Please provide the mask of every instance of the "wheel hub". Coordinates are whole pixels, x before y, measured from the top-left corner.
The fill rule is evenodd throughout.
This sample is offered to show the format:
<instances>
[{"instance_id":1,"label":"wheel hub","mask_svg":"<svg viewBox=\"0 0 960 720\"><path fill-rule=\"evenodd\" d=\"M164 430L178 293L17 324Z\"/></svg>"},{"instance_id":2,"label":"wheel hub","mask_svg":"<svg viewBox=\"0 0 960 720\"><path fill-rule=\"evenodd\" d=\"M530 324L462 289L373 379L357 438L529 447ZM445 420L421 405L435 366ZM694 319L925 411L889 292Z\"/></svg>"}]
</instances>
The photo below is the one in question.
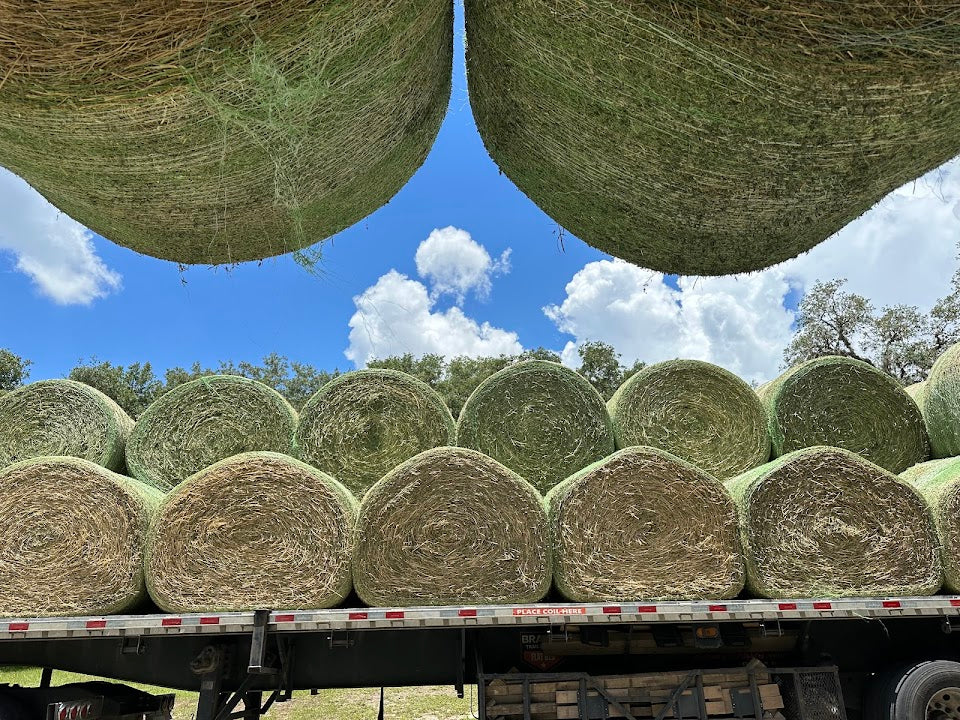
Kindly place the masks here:
<instances>
[{"instance_id":1,"label":"wheel hub","mask_svg":"<svg viewBox=\"0 0 960 720\"><path fill-rule=\"evenodd\" d=\"M941 689L933 695L927 703L926 714L926 720L960 720L960 688L956 687L950 687Z\"/></svg>"}]
</instances>

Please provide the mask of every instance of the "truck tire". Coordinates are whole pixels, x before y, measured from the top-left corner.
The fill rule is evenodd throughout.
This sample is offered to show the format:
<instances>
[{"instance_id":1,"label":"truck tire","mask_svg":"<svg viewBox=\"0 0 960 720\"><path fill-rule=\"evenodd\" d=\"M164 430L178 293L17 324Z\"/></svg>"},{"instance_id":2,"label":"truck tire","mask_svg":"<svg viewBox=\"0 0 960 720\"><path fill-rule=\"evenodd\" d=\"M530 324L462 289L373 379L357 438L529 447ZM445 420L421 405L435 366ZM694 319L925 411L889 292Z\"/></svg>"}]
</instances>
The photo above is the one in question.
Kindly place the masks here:
<instances>
[{"instance_id":1,"label":"truck tire","mask_svg":"<svg viewBox=\"0 0 960 720\"><path fill-rule=\"evenodd\" d=\"M883 676L874 687L875 696L876 720L960 720L960 663L950 661L939 660L920 663Z\"/></svg>"}]
</instances>

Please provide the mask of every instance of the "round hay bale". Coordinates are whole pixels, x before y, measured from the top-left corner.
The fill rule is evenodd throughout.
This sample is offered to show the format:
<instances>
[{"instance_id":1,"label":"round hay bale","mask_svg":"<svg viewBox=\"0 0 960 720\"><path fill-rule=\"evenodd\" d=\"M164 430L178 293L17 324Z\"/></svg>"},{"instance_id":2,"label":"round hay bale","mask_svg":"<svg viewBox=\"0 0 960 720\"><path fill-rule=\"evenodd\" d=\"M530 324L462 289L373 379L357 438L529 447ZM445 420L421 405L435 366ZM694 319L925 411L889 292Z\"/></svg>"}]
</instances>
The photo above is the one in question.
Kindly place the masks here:
<instances>
[{"instance_id":1,"label":"round hay bale","mask_svg":"<svg viewBox=\"0 0 960 720\"><path fill-rule=\"evenodd\" d=\"M909 484L857 455L839 448L815 447L795 451L726 482L738 508L749 592L758 597L837 597L934 594L941 587L942 575L937 538L924 500Z\"/></svg>"},{"instance_id":2,"label":"round hay bale","mask_svg":"<svg viewBox=\"0 0 960 720\"><path fill-rule=\"evenodd\" d=\"M0 163L28 181L57 207L102 236L147 255L183 263L232 263L278 255L313 244L351 225L385 204L422 164L436 136L450 97L453 4L439 0L316 3L306 0L188 3L142 0L134 7L123 0L88 0L48 6L42 13L23 0L0 1L0 50Z\"/></svg>"},{"instance_id":3,"label":"round hay bale","mask_svg":"<svg viewBox=\"0 0 960 720\"><path fill-rule=\"evenodd\" d=\"M426 384L407 374L392 370L360 370L345 374L324 385L310 400L301 411L294 441L295 456L335 477L359 498L370 486L399 464L424 450L455 443L456 428L452 415L439 394Z\"/></svg>"},{"instance_id":4,"label":"round hay bale","mask_svg":"<svg viewBox=\"0 0 960 720\"><path fill-rule=\"evenodd\" d=\"M709 598L723 599L738 596L744 585L744 563L740 545L736 506L720 481L668 452L648 447L629 447L576 473L553 488L546 496L551 523L555 587L570 601L588 602Z\"/></svg>"},{"instance_id":5,"label":"round hay bale","mask_svg":"<svg viewBox=\"0 0 960 720\"><path fill-rule=\"evenodd\" d=\"M960 30L954 2L839 2L688 0L681 2L616 2L612 0L466 0L468 82L472 108L487 150L504 173L555 221L589 244L631 262L672 274L717 275L762 269L810 249L869 209L887 193L960 154Z\"/></svg>"},{"instance_id":6,"label":"round hay bale","mask_svg":"<svg viewBox=\"0 0 960 720\"><path fill-rule=\"evenodd\" d=\"M725 479L767 462L771 456L766 412L754 391L740 378L720 367L698 360L671 360L646 367L628 379L607 403L615 430L618 448L642 445L663 449L693 464L713 476Z\"/></svg>"},{"instance_id":7,"label":"round hay bale","mask_svg":"<svg viewBox=\"0 0 960 720\"><path fill-rule=\"evenodd\" d=\"M500 462L533 484L542 492L584 467L607 456L615 450L613 426L603 399L584 377L561 365L547 361L531 360L515 364L495 373L481 383L466 401L457 424L458 445L478 450Z\"/></svg>"},{"instance_id":8,"label":"round hay bale","mask_svg":"<svg viewBox=\"0 0 960 720\"><path fill-rule=\"evenodd\" d=\"M904 391L920 406L922 406L924 391L925 393L926 384L924 380L904 387Z\"/></svg>"},{"instance_id":9,"label":"round hay bale","mask_svg":"<svg viewBox=\"0 0 960 720\"><path fill-rule=\"evenodd\" d=\"M942 561L945 579L945 588L952 593L960 593L960 458L947 458L919 464L901 473L900 478L915 487L926 501L931 512L940 542Z\"/></svg>"},{"instance_id":10,"label":"round hay bale","mask_svg":"<svg viewBox=\"0 0 960 720\"><path fill-rule=\"evenodd\" d=\"M0 467L25 459L44 456L70 456L85 459L112 470L123 471L125 446L134 422L111 398L90 386L70 380L46 380L24 386L0 397Z\"/></svg>"},{"instance_id":11,"label":"round hay bale","mask_svg":"<svg viewBox=\"0 0 960 720\"><path fill-rule=\"evenodd\" d=\"M161 492L83 459L67 457L37 457L0 469L0 617L26 617L102 615L133 609L146 598L143 570L144 545L152 516L162 498Z\"/></svg>"},{"instance_id":12,"label":"round hay bale","mask_svg":"<svg viewBox=\"0 0 960 720\"><path fill-rule=\"evenodd\" d=\"M859 454L895 474L929 458L929 446L922 416L917 406L896 380L865 362L845 357L826 356L798 364L764 387L760 395L768 411L773 455L777 457L801 448L820 445L840 447Z\"/></svg>"},{"instance_id":13,"label":"round hay bale","mask_svg":"<svg viewBox=\"0 0 960 720\"><path fill-rule=\"evenodd\" d=\"M262 608L285 609L322 609L338 605L351 591L350 556L358 504L347 489L328 475L293 458L272 452L249 452L217 462L181 483L164 500L148 538L145 564L149 594L159 607L169 612L239 611Z\"/></svg>"},{"instance_id":14,"label":"round hay bale","mask_svg":"<svg viewBox=\"0 0 960 720\"><path fill-rule=\"evenodd\" d=\"M960 455L960 344L956 344L947 349L935 362L925 382L923 390L917 397L928 430L933 457L942 458Z\"/></svg>"},{"instance_id":15,"label":"round hay bale","mask_svg":"<svg viewBox=\"0 0 960 720\"><path fill-rule=\"evenodd\" d=\"M240 453L259 450L290 453L297 420L297 413L278 392L260 382L238 376L214 375L199 378L176 387L153 402L138 418L127 444L126 460L130 474L159 489L168 490L192 475L220 460Z\"/></svg>"},{"instance_id":16,"label":"round hay bale","mask_svg":"<svg viewBox=\"0 0 960 720\"><path fill-rule=\"evenodd\" d=\"M548 519L543 499L529 483L493 459L470 449L443 447L425 451L400 465L371 487L361 502L353 558L354 583L358 596L370 606L394 606L539 602L547 593L551 582Z\"/></svg>"}]
</instances>

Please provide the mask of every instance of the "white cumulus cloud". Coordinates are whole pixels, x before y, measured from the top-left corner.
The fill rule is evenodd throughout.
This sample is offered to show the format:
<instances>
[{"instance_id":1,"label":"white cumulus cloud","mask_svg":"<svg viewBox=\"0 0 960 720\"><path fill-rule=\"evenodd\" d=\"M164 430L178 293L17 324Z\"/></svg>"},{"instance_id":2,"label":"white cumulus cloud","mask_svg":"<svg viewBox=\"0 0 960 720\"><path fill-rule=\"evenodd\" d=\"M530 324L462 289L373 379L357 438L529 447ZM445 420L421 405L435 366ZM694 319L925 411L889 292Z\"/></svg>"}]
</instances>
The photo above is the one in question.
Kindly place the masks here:
<instances>
[{"instance_id":1,"label":"white cumulus cloud","mask_svg":"<svg viewBox=\"0 0 960 720\"><path fill-rule=\"evenodd\" d=\"M433 295L452 294L461 303L469 292L473 291L480 298L488 298L491 288L491 279L494 275L509 272L510 249L505 250L499 259L494 261L486 249L472 238L469 232L452 226L435 229L418 247L415 258L418 273L431 284Z\"/></svg>"},{"instance_id":2,"label":"white cumulus cloud","mask_svg":"<svg viewBox=\"0 0 960 720\"><path fill-rule=\"evenodd\" d=\"M14 267L31 278L41 293L60 304L88 304L121 288L121 276L107 267L95 251L92 233L78 223L59 211L24 181L9 171L0 168L0 250L12 254Z\"/></svg>"}]
</instances>

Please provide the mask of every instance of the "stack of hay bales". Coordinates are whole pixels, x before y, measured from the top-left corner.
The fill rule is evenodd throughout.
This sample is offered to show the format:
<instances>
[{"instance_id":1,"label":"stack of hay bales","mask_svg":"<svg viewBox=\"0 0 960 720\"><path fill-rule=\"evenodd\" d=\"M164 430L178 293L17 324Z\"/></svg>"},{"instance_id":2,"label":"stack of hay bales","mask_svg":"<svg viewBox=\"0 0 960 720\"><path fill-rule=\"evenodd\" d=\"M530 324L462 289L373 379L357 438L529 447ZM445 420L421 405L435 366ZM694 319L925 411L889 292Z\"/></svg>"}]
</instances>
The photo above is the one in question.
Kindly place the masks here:
<instances>
[{"instance_id":1,"label":"stack of hay bales","mask_svg":"<svg viewBox=\"0 0 960 720\"><path fill-rule=\"evenodd\" d=\"M85 459L112 470L123 471L125 446L134 423L112 399L90 386L70 380L48 380L30 384L0 397L0 467L26 459L45 456L69 456Z\"/></svg>"},{"instance_id":2,"label":"stack of hay bales","mask_svg":"<svg viewBox=\"0 0 960 720\"><path fill-rule=\"evenodd\" d=\"M40 12L29 2L0 1L0 163L24 178L60 209L99 234L142 253L182 263L231 263L271 256L305 247L352 225L387 202L423 162L439 128L449 99L452 50L452 4L445 0L315 3L305 0L257 0L209 4L91 0L51 4Z\"/></svg>"},{"instance_id":3,"label":"stack of hay bales","mask_svg":"<svg viewBox=\"0 0 960 720\"><path fill-rule=\"evenodd\" d=\"M893 378L864 362L846 357L826 356L798 364L773 381L763 386L759 394L768 410L773 456L778 457L798 449L820 445L840 447L860 455L895 474L929 458L929 445L923 419L917 405Z\"/></svg>"},{"instance_id":4,"label":"stack of hay bales","mask_svg":"<svg viewBox=\"0 0 960 720\"><path fill-rule=\"evenodd\" d=\"M880 467L846 450L827 447L812 447L793 452L726 482L739 509L742 540L746 558L747 590L757 597L836 597L934 594L943 582L938 540L925 502L917 491Z\"/></svg>"},{"instance_id":5,"label":"stack of hay bales","mask_svg":"<svg viewBox=\"0 0 960 720\"><path fill-rule=\"evenodd\" d=\"M557 483L584 467L605 457L615 450L613 426L602 398L588 381L576 372L556 363L531 359L508 367L489 377L476 388L463 407L457 425L458 444L484 453L511 469L544 493Z\"/></svg>"},{"instance_id":6,"label":"stack of hay bales","mask_svg":"<svg viewBox=\"0 0 960 720\"><path fill-rule=\"evenodd\" d=\"M543 499L531 484L495 460L479 452L463 448L443 447L425 451L400 465L371 487L361 502L353 560L354 585L362 601L373 606L390 606L537 602L544 597L551 585L548 517Z\"/></svg>"},{"instance_id":7,"label":"stack of hay bales","mask_svg":"<svg viewBox=\"0 0 960 720\"><path fill-rule=\"evenodd\" d=\"M335 477L360 498L370 486L399 464L425 450L455 443L456 428L452 415L439 394L426 384L404 373L392 370L364 370L345 374L326 384L315 394L301 411L294 442L296 456Z\"/></svg>"},{"instance_id":8,"label":"stack of hay bales","mask_svg":"<svg viewBox=\"0 0 960 720\"><path fill-rule=\"evenodd\" d=\"M660 448L680 457L715 477L727 479L766 462L771 457L766 413L755 392L741 379L720 367L696 360L671 360L646 367L628 379L609 400L608 406L615 430L618 447L645 445Z\"/></svg>"},{"instance_id":9,"label":"stack of hay bales","mask_svg":"<svg viewBox=\"0 0 960 720\"><path fill-rule=\"evenodd\" d=\"M184 481L165 498L150 534L146 555L146 577L150 594L159 607L171 612L231 611L262 608L311 609L332 607L343 601L351 591L350 558L358 503L345 487L324 473L285 455L266 452L239 454L216 463Z\"/></svg>"},{"instance_id":10,"label":"stack of hay bales","mask_svg":"<svg viewBox=\"0 0 960 720\"><path fill-rule=\"evenodd\" d=\"M215 375L199 378L176 387L152 403L138 419L127 444L126 459L130 473L139 480L165 491L174 487L185 479L218 461L248 451L271 451L290 454L297 420L297 413L278 392L260 382L238 376Z\"/></svg>"},{"instance_id":11,"label":"stack of hay bales","mask_svg":"<svg viewBox=\"0 0 960 720\"><path fill-rule=\"evenodd\" d=\"M0 617L37 616L100 615L134 609L146 598L143 568L143 552L149 525L162 496L159 491L83 459L64 457L37 457L0 469Z\"/></svg>"},{"instance_id":12,"label":"stack of hay bales","mask_svg":"<svg viewBox=\"0 0 960 720\"><path fill-rule=\"evenodd\" d=\"M518 187L560 224L591 245L636 264L675 274L715 275L762 269L812 248L860 215L891 191L960 154L960 30L954 3L870 2L684 0L670 3L563 0L466 0L467 59L471 106L489 154Z\"/></svg>"},{"instance_id":13,"label":"stack of hay bales","mask_svg":"<svg viewBox=\"0 0 960 720\"><path fill-rule=\"evenodd\" d=\"M554 487L547 495L553 542L555 586L570 601L587 602L698 598L734 598L744 587L744 568L734 502L720 481L677 457L655 448L629 447L581 471Z\"/></svg>"}]
</instances>

